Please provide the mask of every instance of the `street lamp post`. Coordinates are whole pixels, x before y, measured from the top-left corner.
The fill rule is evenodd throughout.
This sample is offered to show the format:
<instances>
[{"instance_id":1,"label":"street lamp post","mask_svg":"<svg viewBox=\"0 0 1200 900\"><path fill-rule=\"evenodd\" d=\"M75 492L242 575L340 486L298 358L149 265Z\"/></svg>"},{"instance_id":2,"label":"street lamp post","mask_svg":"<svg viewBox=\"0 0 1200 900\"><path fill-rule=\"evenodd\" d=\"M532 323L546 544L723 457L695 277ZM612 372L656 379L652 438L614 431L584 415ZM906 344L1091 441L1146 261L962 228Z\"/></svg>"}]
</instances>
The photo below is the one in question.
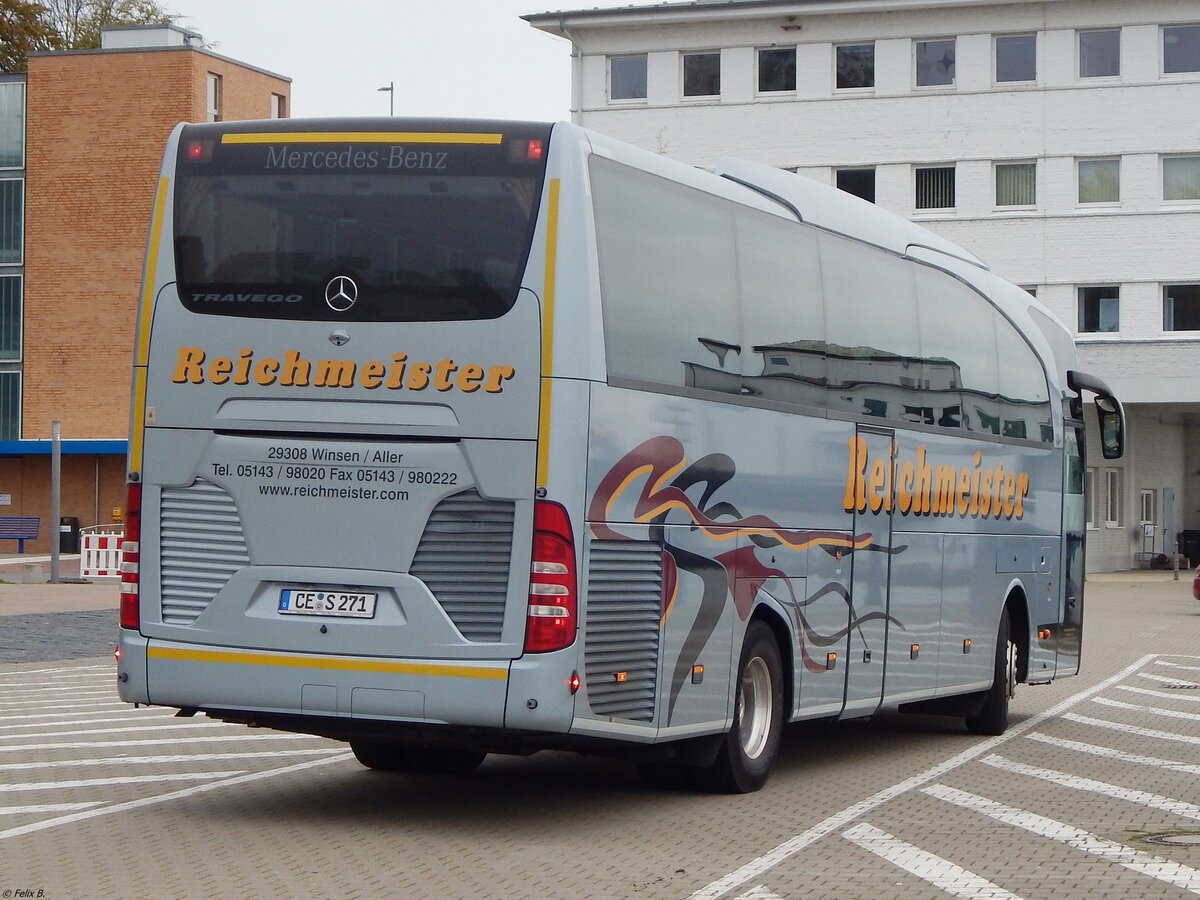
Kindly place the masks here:
<instances>
[{"instance_id":1,"label":"street lamp post","mask_svg":"<svg viewBox=\"0 0 1200 900\"><path fill-rule=\"evenodd\" d=\"M389 92L389 115L394 117L394 80L385 86L376 89L381 92Z\"/></svg>"}]
</instances>

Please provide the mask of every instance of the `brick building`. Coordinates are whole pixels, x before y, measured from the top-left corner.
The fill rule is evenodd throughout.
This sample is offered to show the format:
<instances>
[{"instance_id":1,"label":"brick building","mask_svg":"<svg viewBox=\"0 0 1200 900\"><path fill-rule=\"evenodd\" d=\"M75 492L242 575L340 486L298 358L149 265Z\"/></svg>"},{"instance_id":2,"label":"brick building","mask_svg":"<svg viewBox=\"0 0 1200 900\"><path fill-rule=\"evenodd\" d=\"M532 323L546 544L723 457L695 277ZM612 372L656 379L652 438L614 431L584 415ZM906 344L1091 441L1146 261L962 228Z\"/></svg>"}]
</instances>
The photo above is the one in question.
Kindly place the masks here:
<instances>
[{"instance_id":1,"label":"brick building","mask_svg":"<svg viewBox=\"0 0 1200 900\"><path fill-rule=\"evenodd\" d=\"M123 504L132 343L147 228L163 146L177 122L284 117L290 105L290 80L204 50L200 35L172 26L141 26L105 30L100 50L32 54L26 75L0 76L0 515L38 515L42 522L40 537L26 551L45 552L58 527L49 523L50 437L53 420L60 420L63 453L60 513L85 525L111 522Z\"/></svg>"}]
</instances>

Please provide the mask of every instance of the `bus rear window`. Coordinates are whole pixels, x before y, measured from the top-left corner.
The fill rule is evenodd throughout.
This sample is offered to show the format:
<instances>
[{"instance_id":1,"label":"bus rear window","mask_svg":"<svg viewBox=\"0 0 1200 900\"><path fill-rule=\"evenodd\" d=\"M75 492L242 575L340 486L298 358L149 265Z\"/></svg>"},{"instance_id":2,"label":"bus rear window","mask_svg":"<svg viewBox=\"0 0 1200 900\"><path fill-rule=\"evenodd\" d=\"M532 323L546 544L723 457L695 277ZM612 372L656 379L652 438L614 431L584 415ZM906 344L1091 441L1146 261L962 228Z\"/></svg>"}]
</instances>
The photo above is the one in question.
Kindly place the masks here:
<instances>
[{"instance_id":1,"label":"bus rear window","mask_svg":"<svg viewBox=\"0 0 1200 900\"><path fill-rule=\"evenodd\" d=\"M189 126L181 134L177 170L174 242L178 291L185 307L198 313L330 321L434 321L497 318L514 304L528 253L544 172L550 126L498 124L493 132L441 134L428 130L296 132L231 130L238 126Z\"/></svg>"}]
</instances>

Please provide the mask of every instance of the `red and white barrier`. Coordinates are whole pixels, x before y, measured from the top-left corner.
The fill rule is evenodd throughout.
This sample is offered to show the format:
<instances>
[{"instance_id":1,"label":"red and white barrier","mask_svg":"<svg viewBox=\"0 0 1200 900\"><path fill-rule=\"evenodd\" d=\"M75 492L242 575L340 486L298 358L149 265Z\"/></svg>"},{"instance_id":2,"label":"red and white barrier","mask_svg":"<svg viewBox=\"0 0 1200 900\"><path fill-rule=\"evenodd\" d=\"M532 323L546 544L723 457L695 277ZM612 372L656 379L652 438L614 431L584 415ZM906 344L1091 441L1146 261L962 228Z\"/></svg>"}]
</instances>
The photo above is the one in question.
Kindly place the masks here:
<instances>
[{"instance_id":1,"label":"red and white barrier","mask_svg":"<svg viewBox=\"0 0 1200 900\"><path fill-rule=\"evenodd\" d=\"M81 546L80 567L80 578L106 577L119 578L121 562L121 548L123 540L123 532L114 530L109 526L105 531L103 525L80 529Z\"/></svg>"}]
</instances>

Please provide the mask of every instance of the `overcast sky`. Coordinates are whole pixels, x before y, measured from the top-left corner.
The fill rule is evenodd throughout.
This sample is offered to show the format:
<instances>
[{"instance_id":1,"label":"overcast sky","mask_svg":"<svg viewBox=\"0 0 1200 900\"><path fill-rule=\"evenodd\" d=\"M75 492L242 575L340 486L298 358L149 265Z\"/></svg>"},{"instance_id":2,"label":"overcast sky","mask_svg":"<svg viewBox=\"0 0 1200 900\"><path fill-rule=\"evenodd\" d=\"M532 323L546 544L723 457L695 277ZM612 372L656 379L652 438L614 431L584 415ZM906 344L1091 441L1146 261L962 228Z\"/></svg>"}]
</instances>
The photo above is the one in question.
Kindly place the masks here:
<instances>
[{"instance_id":1,"label":"overcast sky","mask_svg":"<svg viewBox=\"0 0 1200 900\"><path fill-rule=\"evenodd\" d=\"M535 29L518 16L550 10L635 5L631 0L584 0L578 3L537 0L230 0L165 0L164 7L178 15L180 25L200 32L217 53L292 78L292 116L387 115L389 96L377 88L395 82L395 115L467 116L545 120L569 119L570 43Z\"/></svg>"}]
</instances>

